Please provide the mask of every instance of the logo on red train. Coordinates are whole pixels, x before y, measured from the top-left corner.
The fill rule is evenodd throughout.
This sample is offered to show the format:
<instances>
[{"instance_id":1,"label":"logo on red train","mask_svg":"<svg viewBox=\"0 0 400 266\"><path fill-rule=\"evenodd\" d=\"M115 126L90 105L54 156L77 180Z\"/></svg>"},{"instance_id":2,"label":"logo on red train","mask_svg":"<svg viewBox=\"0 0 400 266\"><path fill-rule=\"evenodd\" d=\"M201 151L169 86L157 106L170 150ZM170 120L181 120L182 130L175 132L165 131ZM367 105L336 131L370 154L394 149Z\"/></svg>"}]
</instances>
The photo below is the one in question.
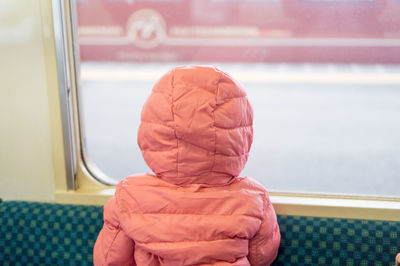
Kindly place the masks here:
<instances>
[{"instance_id":1,"label":"logo on red train","mask_svg":"<svg viewBox=\"0 0 400 266\"><path fill-rule=\"evenodd\" d=\"M127 26L128 31L127 34L130 40L131 39L136 46L145 49L150 49L156 47L161 44L166 37L166 25L165 21L161 15L157 12L151 9L141 9L132 14L132 16L128 19Z\"/></svg>"}]
</instances>

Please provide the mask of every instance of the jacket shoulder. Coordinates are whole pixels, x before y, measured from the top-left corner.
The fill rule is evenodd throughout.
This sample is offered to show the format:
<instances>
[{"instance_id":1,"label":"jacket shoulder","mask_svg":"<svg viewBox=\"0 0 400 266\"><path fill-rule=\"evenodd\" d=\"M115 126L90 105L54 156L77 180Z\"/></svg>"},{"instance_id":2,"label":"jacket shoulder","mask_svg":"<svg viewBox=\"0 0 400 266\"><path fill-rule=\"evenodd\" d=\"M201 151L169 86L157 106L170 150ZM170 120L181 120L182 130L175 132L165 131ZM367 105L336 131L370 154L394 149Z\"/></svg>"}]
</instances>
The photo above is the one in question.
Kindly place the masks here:
<instances>
[{"instance_id":1,"label":"jacket shoulder","mask_svg":"<svg viewBox=\"0 0 400 266\"><path fill-rule=\"evenodd\" d=\"M252 190L256 192L263 198L263 203L265 206L269 206L271 203L267 189L260 183L254 179L246 176L247 177L242 177L241 180L242 186L246 187L246 189Z\"/></svg>"},{"instance_id":2,"label":"jacket shoulder","mask_svg":"<svg viewBox=\"0 0 400 266\"><path fill-rule=\"evenodd\" d=\"M268 194L268 193L265 187L260 183L254 179L246 176L247 177L241 177L240 180L240 184L241 182L242 186L246 186L246 187L251 189L254 190Z\"/></svg>"},{"instance_id":3,"label":"jacket shoulder","mask_svg":"<svg viewBox=\"0 0 400 266\"><path fill-rule=\"evenodd\" d=\"M156 176L148 174L134 174L136 175L131 175L121 180L118 184L116 190L124 189L128 188L146 186L168 186L169 184Z\"/></svg>"}]
</instances>

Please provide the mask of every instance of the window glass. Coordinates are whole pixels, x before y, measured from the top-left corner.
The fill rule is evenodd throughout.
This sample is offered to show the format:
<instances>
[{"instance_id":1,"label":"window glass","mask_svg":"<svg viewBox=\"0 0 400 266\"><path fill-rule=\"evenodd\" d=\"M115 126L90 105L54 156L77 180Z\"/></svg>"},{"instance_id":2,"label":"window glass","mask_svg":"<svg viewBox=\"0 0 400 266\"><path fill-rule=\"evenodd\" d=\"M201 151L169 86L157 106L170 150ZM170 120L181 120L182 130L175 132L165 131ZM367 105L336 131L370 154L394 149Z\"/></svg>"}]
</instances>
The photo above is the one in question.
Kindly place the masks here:
<instances>
[{"instance_id":1,"label":"window glass","mask_svg":"<svg viewBox=\"0 0 400 266\"><path fill-rule=\"evenodd\" d=\"M254 108L254 141L248 162L242 174L253 177L265 185L270 191L398 197L400 165L400 37L400 0L173 0L77 0L78 37L80 48L81 79L79 89L80 113L84 159L89 169L100 181L114 184L129 174L150 171L144 162L136 142L141 109L155 82L167 71L176 66L190 64L216 65L231 75L244 85Z\"/></svg>"}]
</instances>

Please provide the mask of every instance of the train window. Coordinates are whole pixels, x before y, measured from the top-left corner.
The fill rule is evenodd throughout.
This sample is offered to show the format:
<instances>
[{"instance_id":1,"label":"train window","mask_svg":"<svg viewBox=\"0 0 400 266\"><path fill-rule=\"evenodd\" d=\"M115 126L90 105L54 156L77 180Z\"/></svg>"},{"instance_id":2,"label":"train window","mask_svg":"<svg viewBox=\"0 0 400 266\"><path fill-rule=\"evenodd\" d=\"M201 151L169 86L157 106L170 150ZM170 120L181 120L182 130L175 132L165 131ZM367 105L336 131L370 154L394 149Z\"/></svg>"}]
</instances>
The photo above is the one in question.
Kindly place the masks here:
<instances>
[{"instance_id":1,"label":"train window","mask_svg":"<svg viewBox=\"0 0 400 266\"><path fill-rule=\"evenodd\" d=\"M400 1L396 0L217 0L90 0L79 0L76 4L77 28L80 57L79 111L84 159L89 171L101 182L114 184L131 173L150 171L144 162L136 142L141 108L156 80L168 70L178 65L193 64L215 65L232 74L246 89L255 111L254 130L254 141L247 165L242 174L256 178L271 191L316 194L399 197L400 149L400 16Z\"/></svg>"}]
</instances>

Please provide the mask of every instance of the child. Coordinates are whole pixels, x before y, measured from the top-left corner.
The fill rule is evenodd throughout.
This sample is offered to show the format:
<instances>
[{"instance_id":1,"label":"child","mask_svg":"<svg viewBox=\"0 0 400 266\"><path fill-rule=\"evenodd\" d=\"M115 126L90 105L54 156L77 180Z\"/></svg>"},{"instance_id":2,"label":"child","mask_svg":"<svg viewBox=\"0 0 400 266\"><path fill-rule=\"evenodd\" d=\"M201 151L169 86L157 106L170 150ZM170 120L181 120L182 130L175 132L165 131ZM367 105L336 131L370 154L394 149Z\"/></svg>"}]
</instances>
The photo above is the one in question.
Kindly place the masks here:
<instances>
[{"instance_id":1,"label":"child","mask_svg":"<svg viewBox=\"0 0 400 266\"><path fill-rule=\"evenodd\" d=\"M252 123L253 111L243 88L227 74L216 68L210 67L189 66L176 68L166 74L158 81L143 108L138 135L138 142L145 160L155 174L146 174L127 177L117 185L115 196L104 206L104 225L99 235L94 248L94 265L102 265L270 265L276 257L280 240L280 235L275 212L265 188L255 181L247 177L237 177L245 166L252 141L253 133Z\"/></svg>"}]
</instances>

